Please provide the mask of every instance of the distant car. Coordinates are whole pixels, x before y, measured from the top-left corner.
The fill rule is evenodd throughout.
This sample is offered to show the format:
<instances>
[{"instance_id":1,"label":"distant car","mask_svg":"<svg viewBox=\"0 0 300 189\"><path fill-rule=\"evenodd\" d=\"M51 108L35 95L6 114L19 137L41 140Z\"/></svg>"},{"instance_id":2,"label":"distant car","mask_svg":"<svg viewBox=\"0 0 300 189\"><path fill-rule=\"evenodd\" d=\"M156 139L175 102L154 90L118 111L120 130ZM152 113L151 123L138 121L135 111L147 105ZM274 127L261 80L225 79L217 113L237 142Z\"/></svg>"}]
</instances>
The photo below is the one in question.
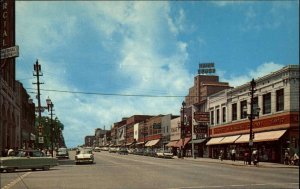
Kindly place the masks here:
<instances>
[{"instance_id":1,"label":"distant car","mask_svg":"<svg viewBox=\"0 0 300 189\"><path fill-rule=\"evenodd\" d=\"M89 163L93 164L94 162L94 156L92 152L92 149L88 148L81 148L83 149L79 149L76 153L75 158L75 162L76 164L83 163Z\"/></svg>"},{"instance_id":2,"label":"distant car","mask_svg":"<svg viewBox=\"0 0 300 189\"><path fill-rule=\"evenodd\" d=\"M33 170L33 171L37 169L48 170L52 167L57 166L58 164L57 158L48 157L42 152L38 150L20 150L15 153L15 156L3 157L0 158L0 172L6 171L7 172L13 172L17 169L29 169Z\"/></svg>"},{"instance_id":3,"label":"distant car","mask_svg":"<svg viewBox=\"0 0 300 189\"><path fill-rule=\"evenodd\" d=\"M94 152L101 152L101 151L100 147L95 147L94 150Z\"/></svg>"},{"instance_id":4,"label":"distant car","mask_svg":"<svg viewBox=\"0 0 300 189\"><path fill-rule=\"evenodd\" d=\"M118 149L118 154L128 155L128 151L127 148L122 147Z\"/></svg>"},{"instance_id":5,"label":"distant car","mask_svg":"<svg viewBox=\"0 0 300 189\"><path fill-rule=\"evenodd\" d=\"M120 149L117 147L110 147L109 149L109 153L115 153Z\"/></svg>"},{"instance_id":6,"label":"distant car","mask_svg":"<svg viewBox=\"0 0 300 189\"><path fill-rule=\"evenodd\" d=\"M58 159L62 159L63 158L68 159L69 157L68 149L66 148L59 148L57 152L56 156Z\"/></svg>"},{"instance_id":7,"label":"distant car","mask_svg":"<svg viewBox=\"0 0 300 189\"><path fill-rule=\"evenodd\" d=\"M169 150L165 150L161 149L156 152L156 157L163 158L173 158L173 153Z\"/></svg>"}]
</instances>

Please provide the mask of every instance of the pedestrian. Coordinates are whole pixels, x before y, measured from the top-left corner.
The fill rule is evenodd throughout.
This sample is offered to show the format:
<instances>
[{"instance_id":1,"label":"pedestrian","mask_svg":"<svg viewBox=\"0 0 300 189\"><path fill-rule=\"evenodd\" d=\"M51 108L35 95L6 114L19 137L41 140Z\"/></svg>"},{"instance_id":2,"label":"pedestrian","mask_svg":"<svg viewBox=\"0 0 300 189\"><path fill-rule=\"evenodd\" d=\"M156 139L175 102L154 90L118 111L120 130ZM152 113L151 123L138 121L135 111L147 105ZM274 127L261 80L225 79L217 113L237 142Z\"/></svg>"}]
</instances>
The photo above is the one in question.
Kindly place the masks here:
<instances>
[{"instance_id":1,"label":"pedestrian","mask_svg":"<svg viewBox=\"0 0 300 189\"><path fill-rule=\"evenodd\" d=\"M222 162L223 160L224 153L223 150L220 150L220 153L219 158Z\"/></svg>"},{"instance_id":2,"label":"pedestrian","mask_svg":"<svg viewBox=\"0 0 300 189\"><path fill-rule=\"evenodd\" d=\"M289 165L290 163L290 156L288 151L286 148L284 155L284 164Z\"/></svg>"},{"instance_id":3,"label":"pedestrian","mask_svg":"<svg viewBox=\"0 0 300 189\"><path fill-rule=\"evenodd\" d=\"M249 161L249 152L246 150L244 153L244 165L247 165Z\"/></svg>"},{"instance_id":4,"label":"pedestrian","mask_svg":"<svg viewBox=\"0 0 300 189\"><path fill-rule=\"evenodd\" d=\"M235 161L236 159L236 151L234 147L231 152L232 157L232 161Z\"/></svg>"},{"instance_id":5,"label":"pedestrian","mask_svg":"<svg viewBox=\"0 0 300 189\"><path fill-rule=\"evenodd\" d=\"M299 157L296 152L295 152L292 158L293 165L298 165L299 159Z\"/></svg>"},{"instance_id":6,"label":"pedestrian","mask_svg":"<svg viewBox=\"0 0 300 189\"><path fill-rule=\"evenodd\" d=\"M254 165L258 166L258 153L257 149L254 149L252 153L253 163Z\"/></svg>"},{"instance_id":7,"label":"pedestrian","mask_svg":"<svg viewBox=\"0 0 300 189\"><path fill-rule=\"evenodd\" d=\"M7 156L14 156L14 150L11 148L10 148L7 153Z\"/></svg>"}]
</instances>

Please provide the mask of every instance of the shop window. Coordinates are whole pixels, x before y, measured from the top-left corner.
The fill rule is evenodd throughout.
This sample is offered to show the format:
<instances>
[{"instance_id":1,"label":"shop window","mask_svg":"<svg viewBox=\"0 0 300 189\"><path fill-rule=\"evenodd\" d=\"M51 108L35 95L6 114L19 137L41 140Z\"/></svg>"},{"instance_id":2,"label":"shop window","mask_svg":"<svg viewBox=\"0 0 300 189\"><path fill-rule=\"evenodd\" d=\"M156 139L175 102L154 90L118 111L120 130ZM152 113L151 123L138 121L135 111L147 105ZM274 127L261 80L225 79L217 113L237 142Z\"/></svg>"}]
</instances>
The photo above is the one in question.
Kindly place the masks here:
<instances>
[{"instance_id":1,"label":"shop window","mask_svg":"<svg viewBox=\"0 0 300 189\"><path fill-rule=\"evenodd\" d=\"M241 102L240 105L240 117L241 119L245 119L247 116L247 101L245 100Z\"/></svg>"},{"instance_id":2,"label":"shop window","mask_svg":"<svg viewBox=\"0 0 300 189\"><path fill-rule=\"evenodd\" d=\"M276 92L276 111L283 111L284 109L284 90L282 89L278 90Z\"/></svg>"},{"instance_id":3,"label":"shop window","mask_svg":"<svg viewBox=\"0 0 300 189\"><path fill-rule=\"evenodd\" d=\"M232 121L238 120L237 119L237 104L235 103L236 104L232 104Z\"/></svg>"},{"instance_id":4,"label":"shop window","mask_svg":"<svg viewBox=\"0 0 300 189\"><path fill-rule=\"evenodd\" d=\"M220 112L218 108L216 111L217 116L216 114L216 124L219 124L220 122Z\"/></svg>"},{"instance_id":5,"label":"shop window","mask_svg":"<svg viewBox=\"0 0 300 189\"><path fill-rule=\"evenodd\" d=\"M224 106L222 109L222 122L225 123L226 121L226 109Z\"/></svg>"},{"instance_id":6,"label":"shop window","mask_svg":"<svg viewBox=\"0 0 300 189\"><path fill-rule=\"evenodd\" d=\"M270 93L263 95L263 114L267 114L271 113L271 93Z\"/></svg>"},{"instance_id":7,"label":"shop window","mask_svg":"<svg viewBox=\"0 0 300 189\"><path fill-rule=\"evenodd\" d=\"M214 125L214 111L211 111L211 117L210 115L211 121L211 125Z\"/></svg>"}]
</instances>

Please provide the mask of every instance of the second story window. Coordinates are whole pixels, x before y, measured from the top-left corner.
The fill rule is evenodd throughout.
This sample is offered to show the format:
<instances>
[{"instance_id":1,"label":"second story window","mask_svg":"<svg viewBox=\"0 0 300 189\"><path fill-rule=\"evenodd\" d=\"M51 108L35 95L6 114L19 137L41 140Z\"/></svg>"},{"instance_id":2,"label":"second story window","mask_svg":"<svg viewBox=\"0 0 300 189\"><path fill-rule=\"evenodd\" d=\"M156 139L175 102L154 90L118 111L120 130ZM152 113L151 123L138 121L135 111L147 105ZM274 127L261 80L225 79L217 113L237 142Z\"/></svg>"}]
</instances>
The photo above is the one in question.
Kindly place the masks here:
<instances>
[{"instance_id":1,"label":"second story window","mask_svg":"<svg viewBox=\"0 0 300 189\"><path fill-rule=\"evenodd\" d=\"M216 124L219 124L220 122L220 112L218 108L216 111L217 116L216 114Z\"/></svg>"},{"instance_id":2,"label":"second story window","mask_svg":"<svg viewBox=\"0 0 300 189\"><path fill-rule=\"evenodd\" d=\"M210 115L211 121L211 125L214 125L214 111L211 111L211 117Z\"/></svg>"},{"instance_id":3,"label":"second story window","mask_svg":"<svg viewBox=\"0 0 300 189\"><path fill-rule=\"evenodd\" d=\"M263 114L267 114L271 113L271 93L266 93L268 94L263 95Z\"/></svg>"},{"instance_id":4,"label":"second story window","mask_svg":"<svg viewBox=\"0 0 300 189\"><path fill-rule=\"evenodd\" d=\"M235 103L236 104L232 104L232 121L238 120L237 119L237 104Z\"/></svg>"},{"instance_id":5,"label":"second story window","mask_svg":"<svg viewBox=\"0 0 300 189\"><path fill-rule=\"evenodd\" d=\"M282 89L278 90L276 92L276 111L283 111L284 109L284 90Z\"/></svg>"},{"instance_id":6,"label":"second story window","mask_svg":"<svg viewBox=\"0 0 300 189\"><path fill-rule=\"evenodd\" d=\"M226 121L226 109L224 106L222 109L222 122L225 123Z\"/></svg>"},{"instance_id":7,"label":"second story window","mask_svg":"<svg viewBox=\"0 0 300 189\"><path fill-rule=\"evenodd\" d=\"M241 119L245 119L247 116L247 101L245 100L241 102L240 105L240 117Z\"/></svg>"}]
</instances>

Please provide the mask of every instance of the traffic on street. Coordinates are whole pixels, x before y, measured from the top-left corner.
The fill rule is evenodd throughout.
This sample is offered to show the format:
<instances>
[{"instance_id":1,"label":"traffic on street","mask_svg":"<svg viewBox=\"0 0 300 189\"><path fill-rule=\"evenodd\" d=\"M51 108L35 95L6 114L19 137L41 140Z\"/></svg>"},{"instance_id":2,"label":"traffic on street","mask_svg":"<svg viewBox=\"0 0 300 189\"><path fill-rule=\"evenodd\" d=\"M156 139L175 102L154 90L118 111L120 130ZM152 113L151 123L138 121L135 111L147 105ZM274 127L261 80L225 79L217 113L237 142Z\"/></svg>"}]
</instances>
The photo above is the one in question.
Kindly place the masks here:
<instances>
[{"instance_id":1,"label":"traffic on street","mask_svg":"<svg viewBox=\"0 0 300 189\"><path fill-rule=\"evenodd\" d=\"M269 188L299 188L299 171L298 167L292 167L280 168L276 167L236 166L232 164L224 164L201 161L190 161L186 159L175 158L171 159L159 158L129 154L125 156L118 153L109 153L108 151L94 152L94 164L83 164L75 165L75 159L76 151L69 151L70 159L59 159L60 165L47 171L18 170L13 173L5 173L1 174L1 189L38 188L62 188L66 189L81 188L101 188L116 189L129 188L134 189L149 188L159 188L163 189L184 188L194 189L199 188Z\"/></svg>"}]
</instances>

